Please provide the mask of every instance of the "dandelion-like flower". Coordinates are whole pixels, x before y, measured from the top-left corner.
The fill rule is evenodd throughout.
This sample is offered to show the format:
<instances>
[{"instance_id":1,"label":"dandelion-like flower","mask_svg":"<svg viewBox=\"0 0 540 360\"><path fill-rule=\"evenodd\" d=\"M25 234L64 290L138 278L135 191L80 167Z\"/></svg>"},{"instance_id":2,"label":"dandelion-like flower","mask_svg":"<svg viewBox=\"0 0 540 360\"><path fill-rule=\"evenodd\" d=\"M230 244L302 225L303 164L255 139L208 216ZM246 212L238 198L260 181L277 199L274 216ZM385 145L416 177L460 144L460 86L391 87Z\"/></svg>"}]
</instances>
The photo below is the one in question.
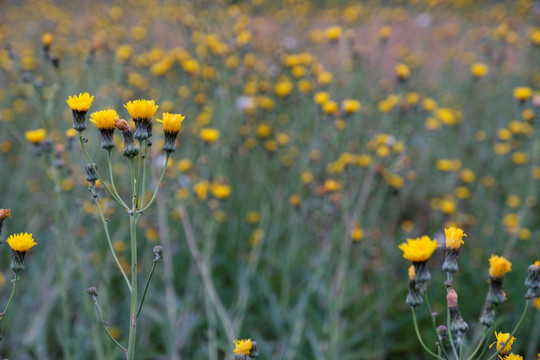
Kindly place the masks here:
<instances>
[{"instance_id":1,"label":"dandelion-like flower","mask_svg":"<svg viewBox=\"0 0 540 360\"><path fill-rule=\"evenodd\" d=\"M483 63L474 63L471 67L470 69L472 76L478 79L483 77L487 75L489 72L489 66Z\"/></svg>"},{"instance_id":2,"label":"dandelion-like flower","mask_svg":"<svg viewBox=\"0 0 540 360\"><path fill-rule=\"evenodd\" d=\"M489 260L490 266L489 270L490 280L489 282L490 284L487 300L488 304L497 305L502 303L506 301L506 297L504 291L502 290L502 286L504 275L511 270L512 265L508 260L501 256L492 255Z\"/></svg>"},{"instance_id":3,"label":"dandelion-like flower","mask_svg":"<svg viewBox=\"0 0 540 360\"><path fill-rule=\"evenodd\" d=\"M529 99L532 95L532 89L528 87L518 87L514 89L513 93L514 97L518 102L523 103Z\"/></svg>"},{"instance_id":4,"label":"dandelion-like flower","mask_svg":"<svg viewBox=\"0 0 540 360\"><path fill-rule=\"evenodd\" d=\"M502 348L500 352L501 356L502 355L509 353L511 349L512 345L516 339L514 336L510 337L510 333L495 332L496 342L496 343L491 343L490 348L494 345L496 344L496 350L498 351ZM503 343L504 345L505 343L504 348L503 347Z\"/></svg>"},{"instance_id":5,"label":"dandelion-like flower","mask_svg":"<svg viewBox=\"0 0 540 360\"><path fill-rule=\"evenodd\" d=\"M258 356L257 343L249 339L244 339L240 340L234 340L235 347L233 351L235 355L235 360L246 359L247 357L254 358Z\"/></svg>"},{"instance_id":6,"label":"dandelion-like flower","mask_svg":"<svg viewBox=\"0 0 540 360\"><path fill-rule=\"evenodd\" d=\"M11 268L14 273L18 273L25 268L24 261L26 254L33 246L37 245L33 238L33 235L25 232L26 233L22 233L10 235L6 241L12 250L12 255Z\"/></svg>"},{"instance_id":7,"label":"dandelion-like flower","mask_svg":"<svg viewBox=\"0 0 540 360\"><path fill-rule=\"evenodd\" d=\"M215 142L219 139L220 135L220 134L219 130L212 128L203 128L202 130L201 128L199 135L202 140L207 144L211 144Z\"/></svg>"},{"instance_id":8,"label":"dandelion-like flower","mask_svg":"<svg viewBox=\"0 0 540 360\"><path fill-rule=\"evenodd\" d=\"M511 353L501 358L501 360L523 360L523 358L522 356Z\"/></svg>"},{"instance_id":9,"label":"dandelion-like flower","mask_svg":"<svg viewBox=\"0 0 540 360\"><path fill-rule=\"evenodd\" d=\"M115 119L119 118L116 111L112 109L107 109L92 113L90 117L90 121L95 124L98 128L102 136L102 141L101 145L103 149L110 150L115 147L113 136L115 128Z\"/></svg>"},{"instance_id":10,"label":"dandelion-like flower","mask_svg":"<svg viewBox=\"0 0 540 360\"><path fill-rule=\"evenodd\" d=\"M25 138L31 143L35 145L37 145L41 143L45 138L47 134L45 129L41 128L39 128L39 129L27 131L25 133Z\"/></svg>"},{"instance_id":11,"label":"dandelion-like flower","mask_svg":"<svg viewBox=\"0 0 540 360\"><path fill-rule=\"evenodd\" d=\"M395 70L394 68L397 77L400 81L404 81L407 80L410 75L410 68L406 65L402 63L399 63L395 65Z\"/></svg>"},{"instance_id":12,"label":"dandelion-like flower","mask_svg":"<svg viewBox=\"0 0 540 360\"><path fill-rule=\"evenodd\" d=\"M179 114L163 113L163 120L155 120L163 124L164 133L165 137L164 141L163 150L168 153L174 152L176 147L175 142L185 116Z\"/></svg>"},{"instance_id":13,"label":"dandelion-like flower","mask_svg":"<svg viewBox=\"0 0 540 360\"><path fill-rule=\"evenodd\" d=\"M429 271L426 265L438 245L437 241L431 239L427 236L423 236L415 239L407 239L407 242L399 245L399 249L403 251L403 258L412 261L416 272L415 280L420 283L426 283L431 277Z\"/></svg>"},{"instance_id":14,"label":"dandelion-like flower","mask_svg":"<svg viewBox=\"0 0 540 360\"><path fill-rule=\"evenodd\" d=\"M461 246L464 242L462 239L465 235L462 229L454 227L450 227L445 229L446 244L445 251L445 260L442 267L443 270L450 273L456 272L458 269L458 262L459 250Z\"/></svg>"},{"instance_id":15,"label":"dandelion-like flower","mask_svg":"<svg viewBox=\"0 0 540 360\"><path fill-rule=\"evenodd\" d=\"M80 132L84 131L87 127L85 121L85 116L92 103L95 96L91 96L86 92L78 95L69 96L69 97L66 101L69 107L71 108L73 117L73 128Z\"/></svg>"},{"instance_id":16,"label":"dandelion-like flower","mask_svg":"<svg viewBox=\"0 0 540 360\"><path fill-rule=\"evenodd\" d=\"M356 112L360 110L361 106L361 105L360 101L352 99L346 99L342 102L341 106L344 111L348 114L351 114Z\"/></svg>"},{"instance_id":17,"label":"dandelion-like flower","mask_svg":"<svg viewBox=\"0 0 540 360\"><path fill-rule=\"evenodd\" d=\"M124 105L127 110L133 119L135 123L135 127L134 138L140 141L148 140L148 139L152 134L152 117L158 109L158 105L155 104L154 100L133 100Z\"/></svg>"}]
</instances>

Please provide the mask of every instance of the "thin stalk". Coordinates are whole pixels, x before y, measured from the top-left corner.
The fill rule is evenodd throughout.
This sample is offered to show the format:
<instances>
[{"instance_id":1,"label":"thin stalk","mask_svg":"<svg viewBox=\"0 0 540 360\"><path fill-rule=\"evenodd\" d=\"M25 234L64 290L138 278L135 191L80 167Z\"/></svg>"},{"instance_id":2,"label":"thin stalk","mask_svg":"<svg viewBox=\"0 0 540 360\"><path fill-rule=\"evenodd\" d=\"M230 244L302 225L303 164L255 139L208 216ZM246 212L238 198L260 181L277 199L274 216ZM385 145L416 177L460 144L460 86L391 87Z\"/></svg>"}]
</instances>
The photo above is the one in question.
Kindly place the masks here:
<instances>
[{"instance_id":1,"label":"thin stalk","mask_svg":"<svg viewBox=\"0 0 540 360\"><path fill-rule=\"evenodd\" d=\"M15 292L16 286L19 280L19 274L17 273L12 281L13 284L11 293L8 301L4 310L0 315L0 323L1 323L8 311L12 301Z\"/></svg>"},{"instance_id":2,"label":"thin stalk","mask_svg":"<svg viewBox=\"0 0 540 360\"><path fill-rule=\"evenodd\" d=\"M137 193L133 158L130 158L132 193L132 208L130 212L130 228L131 250L131 286L132 290L131 295L131 303L130 307L131 321L131 325L129 331L129 335L127 359L132 360L135 358L135 348L137 313L137 250L136 227L137 219L136 208L137 204L136 191Z\"/></svg>"},{"instance_id":3,"label":"thin stalk","mask_svg":"<svg viewBox=\"0 0 540 360\"><path fill-rule=\"evenodd\" d=\"M141 168L144 166L141 164L143 157L145 157L146 156L142 153L146 151L145 150L146 141L141 141L143 142L139 142L140 150L140 154L138 158L137 165L136 187L135 190L135 199L136 199L134 208L138 208L139 206L140 183L141 177Z\"/></svg>"},{"instance_id":4,"label":"thin stalk","mask_svg":"<svg viewBox=\"0 0 540 360\"><path fill-rule=\"evenodd\" d=\"M144 303L148 288L152 278L154 271L156 267L157 262L155 259L153 262L152 268L145 286L142 297L136 317L138 318L142 309Z\"/></svg>"},{"instance_id":5,"label":"thin stalk","mask_svg":"<svg viewBox=\"0 0 540 360\"><path fill-rule=\"evenodd\" d=\"M141 190L140 203L140 207L144 206L145 197L146 183L146 159L148 147L147 142L146 140L144 143L144 153L145 154L141 155L142 159L142 179Z\"/></svg>"},{"instance_id":6,"label":"thin stalk","mask_svg":"<svg viewBox=\"0 0 540 360\"><path fill-rule=\"evenodd\" d=\"M112 151L108 150L108 158L107 156L109 172L110 176L111 186L114 192L118 199L122 201L122 203L121 205L126 208L128 207L122 199L117 191L114 181L111 159L111 152Z\"/></svg>"},{"instance_id":7,"label":"thin stalk","mask_svg":"<svg viewBox=\"0 0 540 360\"><path fill-rule=\"evenodd\" d=\"M206 293L215 308L226 333L229 343L233 343L235 338L235 331L231 320L227 313L223 304L215 288L213 281L203 257L197 245L189 219L187 212L183 206L179 206L179 211L181 215L181 219L189 249L195 261L197 268L200 272L204 287Z\"/></svg>"},{"instance_id":8,"label":"thin stalk","mask_svg":"<svg viewBox=\"0 0 540 360\"><path fill-rule=\"evenodd\" d=\"M112 192L103 180L87 151L82 137L82 133L79 133L79 140L84 153L92 168L103 186L115 201L119 203L125 210L129 210L129 209L125 203Z\"/></svg>"},{"instance_id":9,"label":"thin stalk","mask_svg":"<svg viewBox=\"0 0 540 360\"><path fill-rule=\"evenodd\" d=\"M94 302L97 311L99 315L100 320L107 334L113 341L116 345L118 347L123 351L127 353L127 349L124 347L113 337L108 328L108 323L104 320L98 303L96 299Z\"/></svg>"},{"instance_id":10,"label":"thin stalk","mask_svg":"<svg viewBox=\"0 0 540 360\"><path fill-rule=\"evenodd\" d=\"M161 183L163 179L167 168L167 164L170 156L170 153L167 153L164 167L161 175L157 185L155 189L152 197L148 204L138 211L140 213L144 212L153 202L157 194Z\"/></svg>"},{"instance_id":11,"label":"thin stalk","mask_svg":"<svg viewBox=\"0 0 540 360\"><path fill-rule=\"evenodd\" d=\"M413 322L416 334L419 341L424 350L434 357L441 360L445 360L443 358L434 353L428 348L427 347L423 341L418 328L416 313L415 309L412 306L411 309L413 317Z\"/></svg>"},{"instance_id":12,"label":"thin stalk","mask_svg":"<svg viewBox=\"0 0 540 360\"><path fill-rule=\"evenodd\" d=\"M467 359L468 360L472 360L476 354L481 348L484 341L485 339L486 341L486 336L488 332L487 329L484 329L481 337L475 349L472 353Z\"/></svg>"},{"instance_id":13,"label":"thin stalk","mask_svg":"<svg viewBox=\"0 0 540 360\"><path fill-rule=\"evenodd\" d=\"M449 340L453 353L456 359L460 359L458 355L457 349L456 349L453 338L452 333L451 327L450 312L449 307L447 302L447 325Z\"/></svg>"},{"instance_id":14,"label":"thin stalk","mask_svg":"<svg viewBox=\"0 0 540 360\"><path fill-rule=\"evenodd\" d=\"M486 360L490 360L496 358L501 352L502 351L513 336L521 324L524 318L529 306L531 300L527 300L524 309L518 322L510 334L510 335L507 341L503 343L498 351Z\"/></svg>"},{"instance_id":15,"label":"thin stalk","mask_svg":"<svg viewBox=\"0 0 540 360\"><path fill-rule=\"evenodd\" d=\"M108 225L100 206L97 197L94 197L94 201L98 210L102 223L110 250L114 260L122 275L127 285L130 292L132 291L131 285L126 273L120 263L113 246L108 229ZM92 189L93 194L95 191L95 187L93 187Z\"/></svg>"}]
</instances>

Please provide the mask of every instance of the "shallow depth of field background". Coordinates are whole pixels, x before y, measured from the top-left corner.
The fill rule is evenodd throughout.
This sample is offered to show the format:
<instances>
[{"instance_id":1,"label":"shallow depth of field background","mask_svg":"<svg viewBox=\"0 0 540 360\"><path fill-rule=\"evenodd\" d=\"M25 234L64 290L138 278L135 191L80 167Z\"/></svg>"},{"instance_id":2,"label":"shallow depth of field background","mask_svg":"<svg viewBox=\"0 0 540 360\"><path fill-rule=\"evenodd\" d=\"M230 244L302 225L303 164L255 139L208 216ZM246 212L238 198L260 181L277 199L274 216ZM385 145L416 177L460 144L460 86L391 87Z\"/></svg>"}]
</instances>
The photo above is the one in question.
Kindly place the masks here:
<instances>
[{"instance_id":1,"label":"shallow depth of field background","mask_svg":"<svg viewBox=\"0 0 540 360\"><path fill-rule=\"evenodd\" d=\"M112 333L124 344L128 333L129 295L114 264L84 176L85 159L77 139L68 139L72 116L65 100L69 95L88 92L96 97L89 113L111 106L128 120L123 104L132 99L154 99L159 106L156 119L166 110L187 116L156 204L142 216L138 230L141 288L153 261L152 246L163 244L166 255L158 267L139 323L137 348L139 359L231 359L233 345L205 289L186 240L180 212L185 209L206 266L237 338L257 340L261 359L399 359L426 358L413 334L410 312L405 302L408 264L396 246L404 240L426 234L441 239L444 226L462 226L467 234L454 282L463 316L475 334L488 286L488 258L492 253L506 256L514 265L504 281L508 302L499 307L499 331L510 331L522 310L526 266L540 258L539 235L540 141L538 135L540 91L540 3L531 1L266 1L1 1L0 6L0 208L12 208L12 218L6 220L3 233L32 232L38 244L29 252L13 306L2 325L1 357L13 359L119 359L123 357L105 335L86 289L95 286ZM101 190L100 195L121 262L130 267L128 219ZM533 307L517 335L513 350L533 360L540 349L540 311ZM434 310L446 315L441 250L428 262L433 275L429 291ZM151 193L163 164L161 124L155 124L150 159L153 180L146 193ZM0 247L0 304L5 304L10 292L10 251L4 243ZM98 130L90 122L84 136L100 170L107 167ZM125 198L129 190L129 165L116 149L113 154L115 180ZM52 151L36 156L36 148L25 139L25 131L44 128ZM218 141L207 145L198 135L203 128L215 128L221 133ZM419 318L427 342L435 340L424 307ZM533 95L521 104L513 97L514 87L531 87ZM398 81L394 69L399 62L411 68L407 81ZM349 114L341 107L343 99L359 100L362 108ZM490 69L483 78L471 75L471 65L483 63ZM53 37L48 61L44 55L42 37L49 32Z\"/></svg>"}]
</instances>

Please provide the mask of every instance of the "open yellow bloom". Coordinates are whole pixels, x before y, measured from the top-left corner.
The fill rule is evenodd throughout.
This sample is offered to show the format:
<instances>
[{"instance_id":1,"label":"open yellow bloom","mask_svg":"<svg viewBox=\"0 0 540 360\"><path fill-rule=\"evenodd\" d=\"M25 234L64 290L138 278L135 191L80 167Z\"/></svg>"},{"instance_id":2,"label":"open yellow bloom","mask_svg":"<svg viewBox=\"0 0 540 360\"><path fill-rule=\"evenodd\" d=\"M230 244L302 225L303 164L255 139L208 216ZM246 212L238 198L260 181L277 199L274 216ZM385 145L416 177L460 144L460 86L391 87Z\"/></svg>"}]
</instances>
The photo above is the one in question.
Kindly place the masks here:
<instances>
[{"instance_id":1,"label":"open yellow bloom","mask_svg":"<svg viewBox=\"0 0 540 360\"><path fill-rule=\"evenodd\" d=\"M115 129L115 119L119 118L116 111L112 109L107 109L95 112L90 115L90 121L94 123L99 129Z\"/></svg>"},{"instance_id":2,"label":"open yellow bloom","mask_svg":"<svg viewBox=\"0 0 540 360\"><path fill-rule=\"evenodd\" d=\"M34 130L28 131L25 132L25 138L30 142L33 144L38 144L42 142L45 138L46 137L46 133L45 129L42 128Z\"/></svg>"},{"instance_id":3,"label":"open yellow bloom","mask_svg":"<svg viewBox=\"0 0 540 360\"><path fill-rule=\"evenodd\" d=\"M403 258L415 262L424 262L428 260L436 249L438 245L437 241L431 239L427 236L423 236L415 239L407 239L407 242L399 245L399 249L403 251Z\"/></svg>"},{"instance_id":4,"label":"open yellow bloom","mask_svg":"<svg viewBox=\"0 0 540 360\"><path fill-rule=\"evenodd\" d=\"M177 133L180 131L181 125L185 117L186 116L184 116L180 114L164 113L163 115L163 119L162 120L156 119L156 121L162 123L165 132L173 133Z\"/></svg>"},{"instance_id":5,"label":"open yellow bloom","mask_svg":"<svg viewBox=\"0 0 540 360\"><path fill-rule=\"evenodd\" d=\"M241 354L247 356L249 356L251 352L253 345L253 344L250 338L246 340L235 340L234 343L235 345L234 354Z\"/></svg>"},{"instance_id":6,"label":"open yellow bloom","mask_svg":"<svg viewBox=\"0 0 540 360\"><path fill-rule=\"evenodd\" d=\"M502 345L506 343L506 344L500 353L503 354L510 352L512 344L513 344L516 339L515 337L510 337L510 333L495 332L495 336L497 340L496 345L496 350L499 351L502 347ZM490 345L490 349L491 347L496 343L494 343Z\"/></svg>"},{"instance_id":7,"label":"open yellow bloom","mask_svg":"<svg viewBox=\"0 0 540 360\"><path fill-rule=\"evenodd\" d=\"M467 236L465 235L462 229L454 227L450 227L443 230L445 231L446 243L446 247L449 248L459 249L462 244L464 244L464 241L462 240L463 236Z\"/></svg>"},{"instance_id":8,"label":"open yellow bloom","mask_svg":"<svg viewBox=\"0 0 540 360\"><path fill-rule=\"evenodd\" d=\"M515 99L522 102L525 101L532 96L532 89L528 87L518 87L514 89L513 94Z\"/></svg>"},{"instance_id":9,"label":"open yellow bloom","mask_svg":"<svg viewBox=\"0 0 540 360\"><path fill-rule=\"evenodd\" d=\"M25 232L26 233L22 233L10 235L6 241L13 251L23 252L27 252L31 248L38 244L34 242L33 235Z\"/></svg>"},{"instance_id":10,"label":"open yellow bloom","mask_svg":"<svg viewBox=\"0 0 540 360\"><path fill-rule=\"evenodd\" d=\"M86 93L81 93L77 96L78 95L70 96L66 101L70 108L75 111L84 112L88 111L88 110L92 104L94 97L95 96L90 96L89 93L85 92Z\"/></svg>"},{"instance_id":11,"label":"open yellow bloom","mask_svg":"<svg viewBox=\"0 0 540 360\"><path fill-rule=\"evenodd\" d=\"M131 101L124 105L128 112L132 117L134 119L150 119L154 115L157 110L159 106L155 104L154 100L135 100Z\"/></svg>"},{"instance_id":12,"label":"open yellow bloom","mask_svg":"<svg viewBox=\"0 0 540 360\"><path fill-rule=\"evenodd\" d=\"M522 356L511 353L502 358L502 360L523 360L523 358Z\"/></svg>"},{"instance_id":13,"label":"open yellow bloom","mask_svg":"<svg viewBox=\"0 0 540 360\"><path fill-rule=\"evenodd\" d=\"M489 273L490 276L495 278L499 278L503 277L506 273L511 271L511 268L512 264L505 258L501 256L492 255L489 259L490 266Z\"/></svg>"},{"instance_id":14,"label":"open yellow bloom","mask_svg":"<svg viewBox=\"0 0 540 360\"><path fill-rule=\"evenodd\" d=\"M219 139L220 135L220 134L219 130L212 128L204 128L202 129L201 129L199 134L201 139L207 143L211 143L210 144L215 142Z\"/></svg>"}]
</instances>

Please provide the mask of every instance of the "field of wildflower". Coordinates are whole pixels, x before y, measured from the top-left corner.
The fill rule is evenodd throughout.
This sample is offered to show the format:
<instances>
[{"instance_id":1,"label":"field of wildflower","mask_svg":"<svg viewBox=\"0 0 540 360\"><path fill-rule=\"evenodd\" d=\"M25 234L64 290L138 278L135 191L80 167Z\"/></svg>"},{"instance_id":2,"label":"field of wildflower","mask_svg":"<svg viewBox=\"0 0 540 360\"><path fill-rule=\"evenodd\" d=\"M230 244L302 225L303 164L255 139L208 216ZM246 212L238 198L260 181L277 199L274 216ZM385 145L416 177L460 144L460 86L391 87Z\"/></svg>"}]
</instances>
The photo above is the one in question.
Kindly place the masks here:
<instances>
[{"instance_id":1,"label":"field of wildflower","mask_svg":"<svg viewBox=\"0 0 540 360\"><path fill-rule=\"evenodd\" d=\"M458 0L331 1L283 0L140 0L104 1L7 0L0 2L0 355L1 359L210 359L345 359L540 359L540 170L540 2L529 0L474 1Z\"/></svg>"}]
</instances>

